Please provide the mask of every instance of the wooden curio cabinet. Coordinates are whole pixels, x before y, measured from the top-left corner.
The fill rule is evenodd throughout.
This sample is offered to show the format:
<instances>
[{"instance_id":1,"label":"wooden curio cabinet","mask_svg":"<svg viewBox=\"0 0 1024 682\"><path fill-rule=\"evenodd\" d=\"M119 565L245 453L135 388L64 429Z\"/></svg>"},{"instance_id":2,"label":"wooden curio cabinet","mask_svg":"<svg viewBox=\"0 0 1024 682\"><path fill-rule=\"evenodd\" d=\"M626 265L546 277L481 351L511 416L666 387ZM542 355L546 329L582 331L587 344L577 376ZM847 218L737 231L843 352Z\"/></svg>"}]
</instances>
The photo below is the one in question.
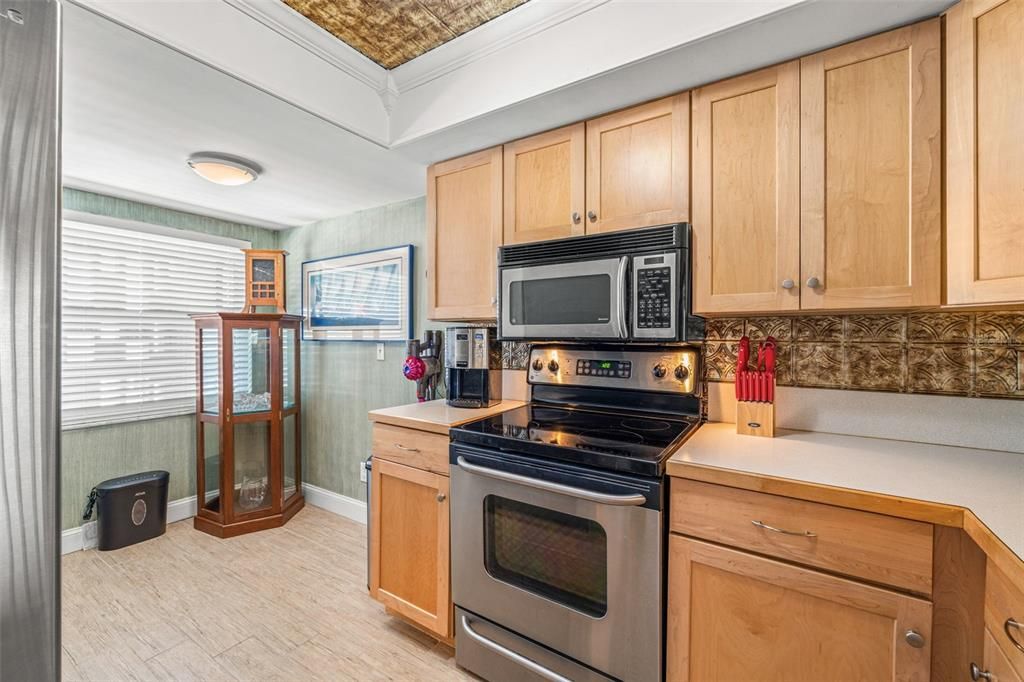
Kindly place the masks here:
<instances>
[{"instance_id":1,"label":"wooden curio cabinet","mask_svg":"<svg viewBox=\"0 0 1024 682\"><path fill-rule=\"evenodd\" d=\"M214 313L194 315L197 345L197 510L195 528L223 538L282 525L302 507L300 427L300 358L299 347L302 316L282 314Z\"/></svg>"}]
</instances>

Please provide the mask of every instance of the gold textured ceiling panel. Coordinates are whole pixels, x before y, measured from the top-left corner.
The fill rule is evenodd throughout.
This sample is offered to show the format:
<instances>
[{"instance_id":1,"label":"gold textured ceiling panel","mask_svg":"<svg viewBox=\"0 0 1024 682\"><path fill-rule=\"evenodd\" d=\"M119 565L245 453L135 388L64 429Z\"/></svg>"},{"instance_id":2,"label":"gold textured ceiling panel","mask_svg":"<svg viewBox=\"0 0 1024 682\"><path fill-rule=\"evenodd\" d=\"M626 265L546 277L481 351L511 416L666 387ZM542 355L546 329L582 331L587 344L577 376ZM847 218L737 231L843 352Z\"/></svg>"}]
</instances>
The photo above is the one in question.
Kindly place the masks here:
<instances>
[{"instance_id":1,"label":"gold textured ceiling panel","mask_svg":"<svg viewBox=\"0 0 1024 682\"><path fill-rule=\"evenodd\" d=\"M522 4L528 0L281 0L291 8L385 68L392 69Z\"/></svg>"}]
</instances>

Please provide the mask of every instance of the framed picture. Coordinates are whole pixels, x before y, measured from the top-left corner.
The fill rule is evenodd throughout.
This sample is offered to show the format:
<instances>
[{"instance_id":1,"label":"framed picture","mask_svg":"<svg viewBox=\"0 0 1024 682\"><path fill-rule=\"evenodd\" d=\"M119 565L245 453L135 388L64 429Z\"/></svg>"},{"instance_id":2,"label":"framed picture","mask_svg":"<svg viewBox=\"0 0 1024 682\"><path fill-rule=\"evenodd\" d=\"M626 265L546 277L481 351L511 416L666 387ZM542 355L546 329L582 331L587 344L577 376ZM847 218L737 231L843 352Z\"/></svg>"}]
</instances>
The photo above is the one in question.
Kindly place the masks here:
<instances>
[{"instance_id":1,"label":"framed picture","mask_svg":"<svg viewBox=\"0 0 1024 682\"><path fill-rule=\"evenodd\" d=\"M378 341L405 341L412 337L412 305L413 249L412 244L303 262L301 267L302 277L303 340Z\"/></svg>"}]
</instances>

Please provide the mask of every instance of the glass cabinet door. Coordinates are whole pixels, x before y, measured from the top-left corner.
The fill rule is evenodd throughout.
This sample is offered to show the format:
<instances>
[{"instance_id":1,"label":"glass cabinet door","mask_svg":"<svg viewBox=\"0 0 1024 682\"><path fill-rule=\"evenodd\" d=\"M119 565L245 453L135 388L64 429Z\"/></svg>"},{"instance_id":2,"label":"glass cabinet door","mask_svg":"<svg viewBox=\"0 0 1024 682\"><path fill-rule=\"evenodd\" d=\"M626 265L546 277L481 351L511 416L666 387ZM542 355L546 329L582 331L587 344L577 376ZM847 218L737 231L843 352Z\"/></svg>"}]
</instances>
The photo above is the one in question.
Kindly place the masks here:
<instances>
[{"instance_id":1,"label":"glass cabinet door","mask_svg":"<svg viewBox=\"0 0 1024 682\"><path fill-rule=\"evenodd\" d=\"M288 410L296 406L296 391L297 379L296 375L298 347L296 341L296 328L283 327L281 331L282 371L282 410Z\"/></svg>"},{"instance_id":2,"label":"glass cabinet door","mask_svg":"<svg viewBox=\"0 0 1024 682\"><path fill-rule=\"evenodd\" d=\"M220 332L218 328L205 327L200 329L200 354L202 391L201 398L201 412L209 414L218 414L219 406L220 380Z\"/></svg>"},{"instance_id":3,"label":"glass cabinet door","mask_svg":"<svg viewBox=\"0 0 1024 682\"><path fill-rule=\"evenodd\" d=\"M240 422L234 425L234 502L233 511L236 516L259 510L264 510L272 506L270 473L271 469L271 425L269 420Z\"/></svg>"},{"instance_id":4,"label":"glass cabinet door","mask_svg":"<svg viewBox=\"0 0 1024 682\"><path fill-rule=\"evenodd\" d=\"M221 431L218 423L198 421L198 425L201 435L201 462L203 477L203 490L199 497L201 508L220 515L222 511L219 493L221 485L220 474L221 450L220 437Z\"/></svg>"},{"instance_id":5,"label":"glass cabinet door","mask_svg":"<svg viewBox=\"0 0 1024 682\"><path fill-rule=\"evenodd\" d=\"M271 410L271 342L269 328L232 328L232 354L233 412L235 416Z\"/></svg>"},{"instance_id":6,"label":"glass cabinet door","mask_svg":"<svg viewBox=\"0 0 1024 682\"><path fill-rule=\"evenodd\" d=\"M286 504L293 496L299 492L299 480L298 482L300 452L298 431L299 425L299 418L297 414L292 414L285 417L282 422L282 465L283 469L282 498L282 503Z\"/></svg>"}]
</instances>

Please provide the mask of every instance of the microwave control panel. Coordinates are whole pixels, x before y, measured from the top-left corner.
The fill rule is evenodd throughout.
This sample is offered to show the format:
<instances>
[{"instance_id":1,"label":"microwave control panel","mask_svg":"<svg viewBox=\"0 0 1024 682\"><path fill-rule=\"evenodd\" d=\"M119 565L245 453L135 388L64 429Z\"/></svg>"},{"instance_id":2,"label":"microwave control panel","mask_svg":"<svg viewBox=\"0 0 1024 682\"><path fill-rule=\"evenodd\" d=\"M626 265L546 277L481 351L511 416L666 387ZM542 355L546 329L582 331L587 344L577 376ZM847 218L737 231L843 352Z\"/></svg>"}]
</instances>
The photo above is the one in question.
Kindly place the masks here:
<instances>
[{"instance_id":1,"label":"microwave control panel","mask_svg":"<svg viewBox=\"0 0 1024 682\"><path fill-rule=\"evenodd\" d=\"M678 313L677 288L677 253L668 253L637 256L633 258L633 304L633 336L641 338L675 338Z\"/></svg>"}]
</instances>

